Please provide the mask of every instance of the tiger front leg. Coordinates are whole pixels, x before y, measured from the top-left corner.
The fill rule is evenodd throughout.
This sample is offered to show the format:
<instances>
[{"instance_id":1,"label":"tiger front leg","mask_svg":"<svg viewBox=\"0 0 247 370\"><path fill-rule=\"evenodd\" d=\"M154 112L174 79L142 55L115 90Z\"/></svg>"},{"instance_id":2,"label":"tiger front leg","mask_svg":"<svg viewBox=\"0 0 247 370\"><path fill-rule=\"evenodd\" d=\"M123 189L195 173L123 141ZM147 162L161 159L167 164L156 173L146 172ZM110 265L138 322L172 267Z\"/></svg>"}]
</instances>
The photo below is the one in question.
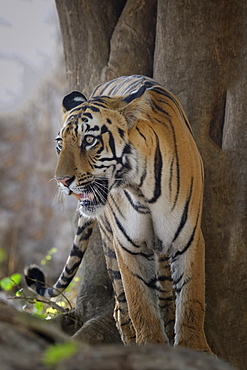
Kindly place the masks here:
<instances>
[{"instance_id":1,"label":"tiger front leg","mask_svg":"<svg viewBox=\"0 0 247 370\"><path fill-rule=\"evenodd\" d=\"M187 347L191 349L212 353L208 345L204 331L205 303L205 283L204 260L204 241L201 231L198 232L198 237L195 236L188 249L185 248L177 251L171 258L171 268L176 298L175 336L174 346L178 345Z\"/></svg>"},{"instance_id":2,"label":"tiger front leg","mask_svg":"<svg viewBox=\"0 0 247 370\"><path fill-rule=\"evenodd\" d=\"M129 316L127 304L121 276L121 273L119 269L118 263L111 238L107 236L106 228L105 230L102 224L100 225L103 243L103 247L106 263L108 273L113 286L113 289L115 293L115 306L113 315L122 340L124 344L136 343L135 331L133 327L132 322Z\"/></svg>"},{"instance_id":3,"label":"tiger front leg","mask_svg":"<svg viewBox=\"0 0 247 370\"><path fill-rule=\"evenodd\" d=\"M125 345L132 344L136 343L136 336L135 331L133 327L132 322L129 316L126 298L122 288L120 289L113 285L115 290L118 292L122 290L122 293L119 295L116 294L115 301L114 318L116 322L116 325L118 329L121 336L122 341Z\"/></svg>"}]
</instances>

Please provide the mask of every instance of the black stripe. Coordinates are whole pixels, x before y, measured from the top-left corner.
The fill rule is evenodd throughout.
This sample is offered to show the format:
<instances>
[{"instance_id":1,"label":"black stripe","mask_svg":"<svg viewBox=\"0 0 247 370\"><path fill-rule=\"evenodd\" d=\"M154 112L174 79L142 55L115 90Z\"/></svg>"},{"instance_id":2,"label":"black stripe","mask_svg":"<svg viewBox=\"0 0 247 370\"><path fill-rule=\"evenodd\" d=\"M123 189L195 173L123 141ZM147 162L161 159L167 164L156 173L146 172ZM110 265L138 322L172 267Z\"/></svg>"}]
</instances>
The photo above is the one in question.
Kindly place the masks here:
<instances>
[{"instance_id":1,"label":"black stripe","mask_svg":"<svg viewBox=\"0 0 247 370\"><path fill-rule=\"evenodd\" d=\"M73 257L75 256L81 259L83 258L84 253L74 244L72 249L70 253L70 256Z\"/></svg>"},{"instance_id":2,"label":"black stripe","mask_svg":"<svg viewBox=\"0 0 247 370\"><path fill-rule=\"evenodd\" d=\"M176 164L176 170L177 188L176 193L173 205L171 210L172 212L175 207L178 199L180 188L180 172L179 161L177 145L176 137L174 128L172 122L170 122L170 126L172 130L173 137L174 143L175 156Z\"/></svg>"},{"instance_id":3,"label":"black stripe","mask_svg":"<svg viewBox=\"0 0 247 370\"><path fill-rule=\"evenodd\" d=\"M146 160L145 161L144 170L141 177L139 187L143 187L142 186L147 174L147 170L146 172L147 167Z\"/></svg>"},{"instance_id":4,"label":"black stripe","mask_svg":"<svg viewBox=\"0 0 247 370\"><path fill-rule=\"evenodd\" d=\"M94 109L95 112L100 111L99 109L95 107L95 106L103 108L107 108L107 102L106 102L102 100L96 100L98 101L94 101L92 107L94 107L95 111Z\"/></svg>"},{"instance_id":5,"label":"black stripe","mask_svg":"<svg viewBox=\"0 0 247 370\"><path fill-rule=\"evenodd\" d=\"M171 100L174 104L178 110L184 121L192 136L193 136L193 134L189 123L185 115L184 114L183 110L181 109L180 105L177 100L177 99L172 96L171 95L168 91L161 87L154 87L152 90L159 94L164 96Z\"/></svg>"},{"instance_id":6,"label":"black stripe","mask_svg":"<svg viewBox=\"0 0 247 370\"><path fill-rule=\"evenodd\" d=\"M133 200L129 193L125 190L124 189L124 193L132 207L134 208L134 210L141 214L149 214L150 212L148 208L143 205L139 203L135 204Z\"/></svg>"},{"instance_id":7,"label":"black stripe","mask_svg":"<svg viewBox=\"0 0 247 370\"><path fill-rule=\"evenodd\" d=\"M84 112L83 114L83 118L85 116L89 118L90 119L92 119L93 118L91 113L87 112Z\"/></svg>"},{"instance_id":8,"label":"black stripe","mask_svg":"<svg viewBox=\"0 0 247 370\"><path fill-rule=\"evenodd\" d=\"M90 127L90 125L88 131L99 131L100 129L98 125L93 126L95 127Z\"/></svg>"},{"instance_id":9,"label":"black stripe","mask_svg":"<svg viewBox=\"0 0 247 370\"><path fill-rule=\"evenodd\" d=\"M166 262L170 260L170 257L165 255L160 257L159 258L159 262Z\"/></svg>"},{"instance_id":10,"label":"black stripe","mask_svg":"<svg viewBox=\"0 0 247 370\"><path fill-rule=\"evenodd\" d=\"M142 281L145 285L152 289L154 289L158 291L159 292L163 293L167 293L167 291L162 289L162 288L156 285L156 284L158 280L156 277L155 277L151 279L149 280L151 281L146 282L140 275L132 273L132 275L136 277Z\"/></svg>"},{"instance_id":11,"label":"black stripe","mask_svg":"<svg viewBox=\"0 0 247 370\"><path fill-rule=\"evenodd\" d=\"M96 112L100 112L100 109L94 106L95 105L91 105L87 107L88 109L93 110L91 111L98 113Z\"/></svg>"},{"instance_id":12,"label":"black stripe","mask_svg":"<svg viewBox=\"0 0 247 370\"><path fill-rule=\"evenodd\" d=\"M124 138L124 130L123 130L118 127L117 129L120 137L123 138Z\"/></svg>"},{"instance_id":13,"label":"black stripe","mask_svg":"<svg viewBox=\"0 0 247 370\"><path fill-rule=\"evenodd\" d=\"M80 111L84 111L85 109L85 107L77 106L75 108L71 109L69 113L69 117L76 117L79 113Z\"/></svg>"},{"instance_id":14,"label":"black stripe","mask_svg":"<svg viewBox=\"0 0 247 370\"><path fill-rule=\"evenodd\" d=\"M121 327L128 325L131 323L131 319L130 318L127 322L121 323ZM130 337L130 339L134 339L137 337L133 336L135 337Z\"/></svg>"},{"instance_id":15,"label":"black stripe","mask_svg":"<svg viewBox=\"0 0 247 370\"><path fill-rule=\"evenodd\" d=\"M122 249L126 251L127 252L132 255L144 257L146 259L150 261L154 261L155 257L154 259L154 253L147 254L142 252L135 252L131 251L122 245L118 239L118 242Z\"/></svg>"},{"instance_id":16,"label":"black stripe","mask_svg":"<svg viewBox=\"0 0 247 370\"><path fill-rule=\"evenodd\" d=\"M92 221L88 221L82 226L78 226L76 235L80 235L87 227L92 225Z\"/></svg>"},{"instance_id":17,"label":"black stripe","mask_svg":"<svg viewBox=\"0 0 247 370\"><path fill-rule=\"evenodd\" d=\"M84 233L83 234L82 236L81 234L80 241L84 241L89 239L92 234L93 229L92 228L88 228L88 230Z\"/></svg>"},{"instance_id":18,"label":"black stripe","mask_svg":"<svg viewBox=\"0 0 247 370\"><path fill-rule=\"evenodd\" d=\"M124 219L126 219L125 215L123 214L119 206L112 195L110 193L110 196L109 196L114 205L120 216Z\"/></svg>"},{"instance_id":19,"label":"black stripe","mask_svg":"<svg viewBox=\"0 0 247 370\"><path fill-rule=\"evenodd\" d=\"M159 144L159 140L157 135L154 131L156 138L156 148L154 162L154 170L155 186L154 191L153 198L148 201L150 203L155 203L160 196L161 194L161 187L162 167L162 157Z\"/></svg>"},{"instance_id":20,"label":"black stripe","mask_svg":"<svg viewBox=\"0 0 247 370\"><path fill-rule=\"evenodd\" d=\"M154 112L158 112L162 113L162 114L167 116L170 117L170 114L161 107L161 104L159 105L153 100L152 99L151 106L154 111ZM165 104L165 102L163 101L158 101L161 103ZM163 124L165 123L161 121L162 125Z\"/></svg>"},{"instance_id":21,"label":"black stripe","mask_svg":"<svg viewBox=\"0 0 247 370\"><path fill-rule=\"evenodd\" d=\"M116 158L115 144L115 141L112 133L110 132L112 131L108 131L109 135L109 145L111 149L111 153L112 152L114 158L111 159L114 159Z\"/></svg>"},{"instance_id":22,"label":"black stripe","mask_svg":"<svg viewBox=\"0 0 247 370\"><path fill-rule=\"evenodd\" d=\"M109 92L109 95L117 95L117 94L122 87L124 87L122 93L120 94L124 95L127 94L135 89L135 88L139 83L140 81L133 80L132 76L130 77L123 77L113 80L114 83L122 80L123 78L123 81L114 86ZM129 82L132 81L131 83ZM125 86L126 85L128 86Z\"/></svg>"},{"instance_id":23,"label":"black stripe","mask_svg":"<svg viewBox=\"0 0 247 370\"><path fill-rule=\"evenodd\" d=\"M176 294L179 294L182 290L185 285L190 281L190 279L186 279L183 283L181 287L177 288L176 286L175 289L174 288Z\"/></svg>"},{"instance_id":24,"label":"black stripe","mask_svg":"<svg viewBox=\"0 0 247 370\"><path fill-rule=\"evenodd\" d=\"M146 90L146 86L144 85L143 85L136 91L131 93L124 98L123 101L128 103L128 104L134 100L142 96Z\"/></svg>"},{"instance_id":25,"label":"black stripe","mask_svg":"<svg viewBox=\"0 0 247 370\"><path fill-rule=\"evenodd\" d=\"M160 282L167 281L173 281L172 277L170 275L168 276L164 275L160 275L159 277L158 275L157 281L162 281Z\"/></svg>"},{"instance_id":26,"label":"black stripe","mask_svg":"<svg viewBox=\"0 0 247 370\"><path fill-rule=\"evenodd\" d=\"M106 230L111 236L112 234L112 230L109 222L107 218L102 216L101 215L99 219L100 223L99 221L98 223L100 230L102 230L107 237L107 235Z\"/></svg>"},{"instance_id":27,"label":"black stripe","mask_svg":"<svg viewBox=\"0 0 247 370\"><path fill-rule=\"evenodd\" d=\"M136 128L137 132L139 133L142 138L146 141L146 138L143 133L142 134L140 130L137 126Z\"/></svg>"},{"instance_id":28,"label":"black stripe","mask_svg":"<svg viewBox=\"0 0 247 370\"><path fill-rule=\"evenodd\" d=\"M177 285L182 279L184 274L183 273L179 276L180 277L175 280L173 280L175 285Z\"/></svg>"},{"instance_id":29,"label":"black stripe","mask_svg":"<svg viewBox=\"0 0 247 370\"><path fill-rule=\"evenodd\" d=\"M97 93L97 94L102 95L107 88L114 82L112 81L108 81L110 82L106 83L103 89L101 89L102 87L102 85L97 86L94 91L93 90L92 96L96 96L96 91Z\"/></svg>"},{"instance_id":30,"label":"black stripe","mask_svg":"<svg viewBox=\"0 0 247 370\"><path fill-rule=\"evenodd\" d=\"M116 259L116 255L115 251L109 248L107 244L103 241L102 242L104 253L104 255L109 258Z\"/></svg>"},{"instance_id":31,"label":"black stripe","mask_svg":"<svg viewBox=\"0 0 247 370\"><path fill-rule=\"evenodd\" d=\"M172 184L173 172L174 158L173 158L171 162L170 169L169 184L169 191L171 197L172 189Z\"/></svg>"},{"instance_id":32,"label":"black stripe","mask_svg":"<svg viewBox=\"0 0 247 370\"><path fill-rule=\"evenodd\" d=\"M67 282L63 284L60 279L59 281L58 281L54 287L54 289L63 289L63 290L67 288L68 284L69 285L73 278L73 275L72 277L67 280L69 281L65 281ZM55 293L58 294L58 292Z\"/></svg>"},{"instance_id":33,"label":"black stripe","mask_svg":"<svg viewBox=\"0 0 247 370\"><path fill-rule=\"evenodd\" d=\"M37 293L42 296L44 296L47 290L47 294L50 296L48 297L55 297L60 294L59 292L52 288L47 288L49 289L43 289L38 292Z\"/></svg>"},{"instance_id":34,"label":"black stripe","mask_svg":"<svg viewBox=\"0 0 247 370\"><path fill-rule=\"evenodd\" d=\"M161 301L171 301L169 302L174 301L174 296L170 296L168 297L159 297L157 298Z\"/></svg>"},{"instance_id":35,"label":"black stripe","mask_svg":"<svg viewBox=\"0 0 247 370\"><path fill-rule=\"evenodd\" d=\"M109 131L107 126L105 125L103 125L101 129L101 135L102 135L107 132Z\"/></svg>"},{"instance_id":36,"label":"black stripe","mask_svg":"<svg viewBox=\"0 0 247 370\"><path fill-rule=\"evenodd\" d=\"M153 86L158 84L159 85L156 81L152 80L146 80L144 83L147 89L151 89Z\"/></svg>"},{"instance_id":37,"label":"black stripe","mask_svg":"<svg viewBox=\"0 0 247 370\"><path fill-rule=\"evenodd\" d=\"M67 266L65 266L65 272L69 275L73 274L74 276L76 272L79 266L80 266L81 260L78 260L78 261L74 263L72 267L70 268ZM64 276L66 280L66 278L64 274L63 272L61 279L62 278L63 280Z\"/></svg>"},{"instance_id":38,"label":"black stripe","mask_svg":"<svg viewBox=\"0 0 247 370\"><path fill-rule=\"evenodd\" d=\"M128 94L134 91L135 91L139 84L140 85L141 85L143 80L144 80L143 76L138 76L136 80L133 80L131 77L130 82L131 80L134 82L129 83L129 81L127 81L128 84L124 92L124 94Z\"/></svg>"},{"instance_id":39,"label":"black stripe","mask_svg":"<svg viewBox=\"0 0 247 370\"><path fill-rule=\"evenodd\" d=\"M133 241L128 235L125 230L123 226L118 219L114 211L111 208L112 214L113 215L118 228L120 230L127 240L129 242L130 242L134 247L139 248L141 247L133 242Z\"/></svg>"},{"instance_id":40,"label":"black stripe","mask_svg":"<svg viewBox=\"0 0 247 370\"><path fill-rule=\"evenodd\" d=\"M119 82L116 86L114 83L114 87L110 90L108 95L116 95L118 91L123 87L126 82L125 78L120 84ZM112 81L115 83L115 81L119 81L121 79L116 79Z\"/></svg>"},{"instance_id":41,"label":"black stripe","mask_svg":"<svg viewBox=\"0 0 247 370\"><path fill-rule=\"evenodd\" d=\"M190 192L188 197L187 198L184 208L181 218L179 226L176 232L172 242L174 242L177 238L182 230L187 220L188 216L188 211L191 198L193 187L193 177L192 179L190 188Z\"/></svg>"},{"instance_id":42,"label":"black stripe","mask_svg":"<svg viewBox=\"0 0 247 370\"><path fill-rule=\"evenodd\" d=\"M171 258L171 262L175 262L176 258L177 257L185 253L188 249L192 243L194 239L195 233L197 227L197 223L198 219L197 218L196 224L193 230L189 240L185 247L180 251L179 249Z\"/></svg>"},{"instance_id":43,"label":"black stripe","mask_svg":"<svg viewBox=\"0 0 247 370\"><path fill-rule=\"evenodd\" d=\"M125 293L123 292L119 294L116 298L118 302L122 303L126 303L127 301L126 300Z\"/></svg>"},{"instance_id":44,"label":"black stripe","mask_svg":"<svg viewBox=\"0 0 247 370\"><path fill-rule=\"evenodd\" d=\"M121 280L121 276L120 271L116 271L111 269L107 269L109 275L111 280Z\"/></svg>"}]
</instances>

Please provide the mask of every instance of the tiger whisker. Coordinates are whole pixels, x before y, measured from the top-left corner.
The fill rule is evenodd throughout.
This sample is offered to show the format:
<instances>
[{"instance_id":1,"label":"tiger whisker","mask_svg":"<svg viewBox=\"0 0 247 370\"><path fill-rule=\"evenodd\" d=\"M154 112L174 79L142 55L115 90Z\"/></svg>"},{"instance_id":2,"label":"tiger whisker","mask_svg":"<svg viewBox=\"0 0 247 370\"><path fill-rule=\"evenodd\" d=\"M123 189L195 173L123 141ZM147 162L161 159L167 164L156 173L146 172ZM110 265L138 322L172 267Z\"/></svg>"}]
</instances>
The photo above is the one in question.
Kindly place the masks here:
<instances>
[{"instance_id":1,"label":"tiger whisker","mask_svg":"<svg viewBox=\"0 0 247 370\"><path fill-rule=\"evenodd\" d=\"M56 181L55 176L53 179L52 177L49 181L49 183L52 181Z\"/></svg>"},{"instance_id":2,"label":"tiger whisker","mask_svg":"<svg viewBox=\"0 0 247 370\"><path fill-rule=\"evenodd\" d=\"M93 188L95 189L93 189L96 196L97 197L104 203L106 199L105 195L96 187ZM105 192L104 190L105 194L108 194Z\"/></svg>"},{"instance_id":3,"label":"tiger whisker","mask_svg":"<svg viewBox=\"0 0 247 370\"><path fill-rule=\"evenodd\" d=\"M108 187L104 185L103 184L96 181L94 183L96 188L106 194L108 193Z\"/></svg>"}]
</instances>

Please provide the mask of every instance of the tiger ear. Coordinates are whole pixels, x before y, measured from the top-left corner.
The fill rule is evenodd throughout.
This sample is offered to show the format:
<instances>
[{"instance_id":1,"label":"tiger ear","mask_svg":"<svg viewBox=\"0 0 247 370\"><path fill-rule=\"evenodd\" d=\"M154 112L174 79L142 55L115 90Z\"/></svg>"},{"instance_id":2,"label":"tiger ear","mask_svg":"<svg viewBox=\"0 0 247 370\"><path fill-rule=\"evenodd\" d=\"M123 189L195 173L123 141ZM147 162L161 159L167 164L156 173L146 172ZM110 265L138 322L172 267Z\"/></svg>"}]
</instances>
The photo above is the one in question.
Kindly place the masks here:
<instances>
[{"instance_id":1,"label":"tiger ear","mask_svg":"<svg viewBox=\"0 0 247 370\"><path fill-rule=\"evenodd\" d=\"M140 118L143 110L144 105L147 103L147 99L146 99L144 94L147 88L144 84L140 88L124 98L121 103L122 107L120 108L120 112L125 118L127 122L128 126L129 129L133 127L138 118Z\"/></svg>"},{"instance_id":2,"label":"tiger ear","mask_svg":"<svg viewBox=\"0 0 247 370\"><path fill-rule=\"evenodd\" d=\"M74 91L69 94L65 96L62 102L62 108L64 113L87 101L86 97L81 93L78 91Z\"/></svg>"}]
</instances>

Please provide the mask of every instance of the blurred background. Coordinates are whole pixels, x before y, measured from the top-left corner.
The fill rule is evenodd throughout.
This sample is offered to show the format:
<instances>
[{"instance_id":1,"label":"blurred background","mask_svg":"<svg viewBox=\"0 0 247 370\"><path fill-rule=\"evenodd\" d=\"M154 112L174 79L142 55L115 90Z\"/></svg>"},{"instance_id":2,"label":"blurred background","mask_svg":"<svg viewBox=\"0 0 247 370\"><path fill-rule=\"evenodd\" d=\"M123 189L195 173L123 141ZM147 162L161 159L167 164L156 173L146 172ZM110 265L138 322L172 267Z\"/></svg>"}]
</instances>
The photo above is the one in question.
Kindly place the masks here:
<instances>
[{"instance_id":1,"label":"blurred background","mask_svg":"<svg viewBox=\"0 0 247 370\"><path fill-rule=\"evenodd\" d=\"M56 162L55 139L60 125L60 110L62 97L68 92L60 31L55 4L54 0L0 0L0 159L0 279L16 272L22 272L24 266L31 263L42 264L51 279L56 279L65 261L62 251L67 254L72 244L74 229L74 223L73 216L76 203L72 198L61 200L57 195L56 181L52 181Z\"/></svg>"}]
</instances>

